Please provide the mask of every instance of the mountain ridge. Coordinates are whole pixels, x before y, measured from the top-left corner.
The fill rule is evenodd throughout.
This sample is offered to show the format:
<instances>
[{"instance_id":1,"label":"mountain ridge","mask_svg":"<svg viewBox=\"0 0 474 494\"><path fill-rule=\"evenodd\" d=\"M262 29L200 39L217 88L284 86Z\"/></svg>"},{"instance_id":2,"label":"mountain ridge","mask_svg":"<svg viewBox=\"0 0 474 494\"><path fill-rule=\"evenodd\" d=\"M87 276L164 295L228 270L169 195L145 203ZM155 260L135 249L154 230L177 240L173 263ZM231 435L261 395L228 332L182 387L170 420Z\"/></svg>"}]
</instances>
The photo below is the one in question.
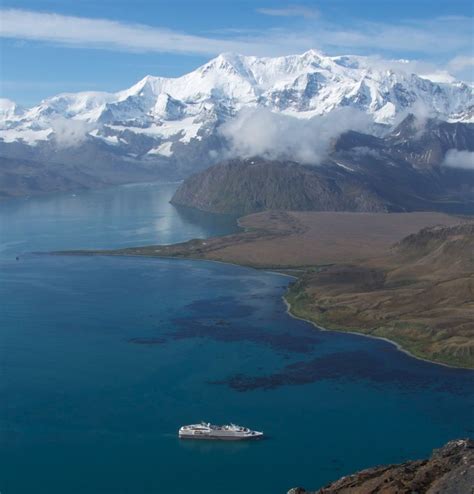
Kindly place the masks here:
<instances>
[{"instance_id":1,"label":"mountain ridge","mask_svg":"<svg viewBox=\"0 0 474 494\"><path fill-rule=\"evenodd\" d=\"M241 109L248 106L268 108L272 111L302 118L325 114L339 107L349 106L367 113L378 123L392 124L399 115L415 105L420 105L427 111L447 120L469 121L473 119L474 98L472 88L463 82L447 83L433 82L408 71L390 68L390 61L383 62L360 56L329 57L311 50L301 55L262 58L232 54L222 54L193 71L178 78L147 76L127 89L113 93L90 91L75 93L62 93L46 99L30 109L22 109L13 102L4 101L0 107L0 138L6 143L20 140L32 144L47 140L55 134L54 119L61 118L92 124L102 137L108 137L102 126L119 138L125 126L137 134L143 134L163 140L184 133L177 140L185 142L205 134L206 124L215 124L235 115ZM173 125L178 120L181 125Z\"/></svg>"}]
</instances>

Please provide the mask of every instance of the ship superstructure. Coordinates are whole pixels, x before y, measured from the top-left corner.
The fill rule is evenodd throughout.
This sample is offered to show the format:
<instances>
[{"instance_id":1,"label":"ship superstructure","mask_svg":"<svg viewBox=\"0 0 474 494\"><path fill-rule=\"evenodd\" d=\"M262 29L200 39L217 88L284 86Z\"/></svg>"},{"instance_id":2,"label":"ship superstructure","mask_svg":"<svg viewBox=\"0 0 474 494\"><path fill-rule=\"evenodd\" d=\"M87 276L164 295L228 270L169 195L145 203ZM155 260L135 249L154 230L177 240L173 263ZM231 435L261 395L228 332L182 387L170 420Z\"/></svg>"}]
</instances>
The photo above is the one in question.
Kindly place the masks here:
<instances>
[{"instance_id":1,"label":"ship superstructure","mask_svg":"<svg viewBox=\"0 0 474 494\"><path fill-rule=\"evenodd\" d=\"M196 439L219 440L240 440L257 439L263 437L263 432L250 430L251 429L233 424L219 426L204 422L201 423L182 426L179 430L179 438L184 439Z\"/></svg>"}]
</instances>

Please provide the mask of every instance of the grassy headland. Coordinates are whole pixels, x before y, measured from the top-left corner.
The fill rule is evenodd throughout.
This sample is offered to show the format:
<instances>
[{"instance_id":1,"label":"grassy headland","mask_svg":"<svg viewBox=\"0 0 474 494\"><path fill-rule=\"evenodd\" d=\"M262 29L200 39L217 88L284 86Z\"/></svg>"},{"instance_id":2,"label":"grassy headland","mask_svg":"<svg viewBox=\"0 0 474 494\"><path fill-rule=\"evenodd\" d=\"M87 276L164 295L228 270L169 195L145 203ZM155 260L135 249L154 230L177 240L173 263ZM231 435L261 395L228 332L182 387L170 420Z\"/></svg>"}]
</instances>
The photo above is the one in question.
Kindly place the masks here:
<instances>
[{"instance_id":1,"label":"grassy headland","mask_svg":"<svg viewBox=\"0 0 474 494\"><path fill-rule=\"evenodd\" d=\"M414 356L454 366L474 368L474 223L454 226L426 228L403 239L382 257L356 263L334 265L321 270L307 270L289 290L286 297L293 315L312 321L323 328L344 331L351 331L391 340Z\"/></svg>"}]
</instances>

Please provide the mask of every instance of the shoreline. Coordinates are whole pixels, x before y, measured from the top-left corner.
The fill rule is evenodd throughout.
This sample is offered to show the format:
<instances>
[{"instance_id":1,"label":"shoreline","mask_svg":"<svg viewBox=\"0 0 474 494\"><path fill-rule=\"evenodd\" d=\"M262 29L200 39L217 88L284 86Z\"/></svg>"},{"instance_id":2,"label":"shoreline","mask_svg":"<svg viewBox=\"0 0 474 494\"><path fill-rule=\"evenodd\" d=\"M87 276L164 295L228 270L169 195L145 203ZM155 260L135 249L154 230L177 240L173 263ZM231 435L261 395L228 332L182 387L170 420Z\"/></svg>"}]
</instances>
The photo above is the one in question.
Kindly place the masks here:
<instances>
[{"instance_id":1,"label":"shoreline","mask_svg":"<svg viewBox=\"0 0 474 494\"><path fill-rule=\"evenodd\" d=\"M282 297L282 299L286 307L286 312L291 317L311 324L318 330L326 332L335 332L343 334L350 334L383 341L392 345L399 351L412 358L418 360L431 364L437 365L453 369L472 371L474 371L474 369L467 367L455 366L445 363L432 360L415 355L398 343L397 342L381 336L377 336L350 330L344 330L330 329L320 326L315 322L305 318L296 315L292 313L291 304L287 301L285 293Z\"/></svg>"},{"instance_id":2,"label":"shoreline","mask_svg":"<svg viewBox=\"0 0 474 494\"><path fill-rule=\"evenodd\" d=\"M276 270L273 268L260 267L227 261L188 257L163 256L151 255L129 254L119 253L115 254L111 253L107 253L80 251L60 252L38 253L37 254L77 256L81 256L92 257L96 256L111 257L124 257L154 259L160 259L182 261L182 260L197 261L215 263L263 271L276 275L289 277L296 280L298 277L294 275ZM457 369L470 371L474 371L474 369L468 367L456 366L418 356L412 353L397 342L381 336L376 336L356 331L348 330L329 329L318 325L316 322L293 314L291 305L286 298L289 289L287 286L286 293L280 297L286 308L286 313L291 317L303 321L312 325L319 331L353 334L359 336L383 341L392 345L399 351L410 357L430 364L437 365L452 369ZM296 269L298 268L287 268L290 269ZM298 269L304 269L303 267Z\"/></svg>"},{"instance_id":3,"label":"shoreline","mask_svg":"<svg viewBox=\"0 0 474 494\"><path fill-rule=\"evenodd\" d=\"M265 271L282 276L286 276L297 279L298 277L284 271L298 271L308 269L315 266L310 265L306 266L302 265L297 267L290 266L286 267L262 266L212 259L193 257L157 255L136 254L116 253L109 252L104 250L103 252L97 251L77 250L79 251L53 251L49 252L39 251L34 251L29 254L36 255L69 256L100 257L114 257L156 259L161 259L181 261L184 260L208 262L217 263L252 269L259 271Z\"/></svg>"}]
</instances>

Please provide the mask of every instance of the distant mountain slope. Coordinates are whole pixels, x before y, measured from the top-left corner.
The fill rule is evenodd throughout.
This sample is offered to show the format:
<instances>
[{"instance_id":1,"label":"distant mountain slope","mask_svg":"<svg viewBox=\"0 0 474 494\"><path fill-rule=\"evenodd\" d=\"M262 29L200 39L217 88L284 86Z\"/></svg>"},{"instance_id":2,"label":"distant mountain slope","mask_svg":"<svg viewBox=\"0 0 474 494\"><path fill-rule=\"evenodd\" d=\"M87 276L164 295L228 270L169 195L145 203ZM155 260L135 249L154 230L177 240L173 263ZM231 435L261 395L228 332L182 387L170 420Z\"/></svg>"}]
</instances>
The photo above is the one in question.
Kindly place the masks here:
<instances>
[{"instance_id":1,"label":"distant mountain slope","mask_svg":"<svg viewBox=\"0 0 474 494\"><path fill-rule=\"evenodd\" d=\"M207 169L187 179L178 189L172 199L172 204L188 206L211 212L245 214L258 211L273 209L279 210L358 211L386 211L390 206L375 193L345 173L335 173L323 168L318 169L289 162L278 162L255 158L246 160L233 160Z\"/></svg>"},{"instance_id":2,"label":"distant mountain slope","mask_svg":"<svg viewBox=\"0 0 474 494\"><path fill-rule=\"evenodd\" d=\"M164 164L182 175L206 166L213 161L213 155L222 145L222 137L218 132L219 126L233 117L243 108L264 108L273 112L304 119L327 114L337 109L350 108L366 114L377 124L391 125L413 108L422 108L424 112L448 121L470 122L474 117L474 103L473 88L461 82L437 83L412 73L399 62L382 61L360 56L328 56L311 50L301 55L269 58L223 54L186 75L176 78L147 76L130 88L114 93L97 92L65 93L48 98L32 108L23 108L6 99L0 99L0 155L28 160L32 152L38 153L44 163L56 162L56 152L76 160L78 145L99 166L104 155L137 163Z\"/></svg>"},{"instance_id":3,"label":"distant mountain slope","mask_svg":"<svg viewBox=\"0 0 474 494\"><path fill-rule=\"evenodd\" d=\"M433 210L464 213L474 212L474 162L472 170L445 166L444 159L449 150L472 152L474 148L474 124L448 123L432 119L420 124L411 114L384 139L351 131L342 135L335 143L325 162L318 166L307 166L288 161L272 161L256 158L224 162L190 177L180 186L172 200L174 204L183 205L214 212L248 213L267 209L337 211L392 211Z\"/></svg>"},{"instance_id":4,"label":"distant mountain slope","mask_svg":"<svg viewBox=\"0 0 474 494\"><path fill-rule=\"evenodd\" d=\"M87 166L80 166L76 164L52 163L47 164L33 159L13 159L0 156L0 200L16 197L52 192L73 191L98 188L122 183L148 181L166 177L163 172L159 174L157 169L151 169L129 165L125 163L113 164L104 164L99 171L95 169L91 169Z\"/></svg>"},{"instance_id":5,"label":"distant mountain slope","mask_svg":"<svg viewBox=\"0 0 474 494\"><path fill-rule=\"evenodd\" d=\"M27 195L31 194L33 190L38 193L60 191L75 190L92 187L100 187L103 182L74 167L70 167L65 170L63 165L49 166L47 167L40 163L26 160L17 160L7 159L0 157L0 200L12 197Z\"/></svg>"}]
</instances>

